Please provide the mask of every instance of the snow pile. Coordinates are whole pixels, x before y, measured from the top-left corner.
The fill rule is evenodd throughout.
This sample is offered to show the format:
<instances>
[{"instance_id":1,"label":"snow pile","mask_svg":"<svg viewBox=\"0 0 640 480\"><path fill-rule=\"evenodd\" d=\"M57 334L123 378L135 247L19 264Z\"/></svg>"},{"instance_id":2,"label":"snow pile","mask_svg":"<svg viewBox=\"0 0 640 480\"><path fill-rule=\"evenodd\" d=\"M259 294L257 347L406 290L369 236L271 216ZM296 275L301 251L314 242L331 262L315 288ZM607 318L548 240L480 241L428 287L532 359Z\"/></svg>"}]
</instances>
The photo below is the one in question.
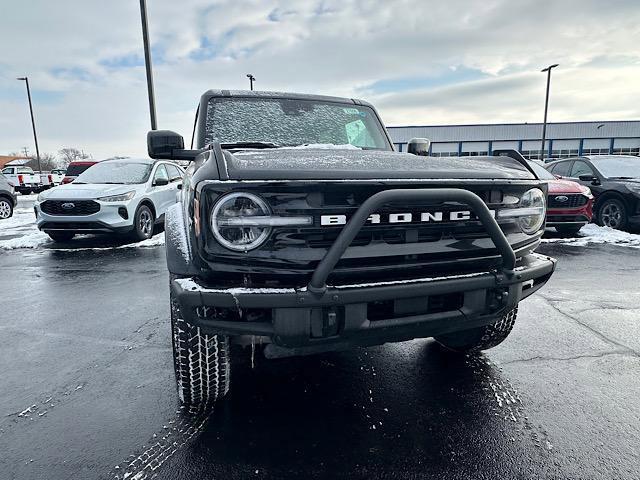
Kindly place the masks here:
<instances>
[{"instance_id":1,"label":"snow pile","mask_svg":"<svg viewBox=\"0 0 640 480\"><path fill-rule=\"evenodd\" d=\"M619 230L616 230L609 227L601 227L594 224L588 224L581 229L577 237L569 238L546 238L542 239L542 243L555 243L566 244L576 246L586 246L589 244L609 244L640 249L640 234L634 234Z\"/></svg>"},{"instance_id":2,"label":"snow pile","mask_svg":"<svg viewBox=\"0 0 640 480\"><path fill-rule=\"evenodd\" d=\"M37 248L46 244L51 241L48 235L43 232L37 231L28 233L24 235L6 240L0 240L0 250L29 249Z\"/></svg>"}]
</instances>

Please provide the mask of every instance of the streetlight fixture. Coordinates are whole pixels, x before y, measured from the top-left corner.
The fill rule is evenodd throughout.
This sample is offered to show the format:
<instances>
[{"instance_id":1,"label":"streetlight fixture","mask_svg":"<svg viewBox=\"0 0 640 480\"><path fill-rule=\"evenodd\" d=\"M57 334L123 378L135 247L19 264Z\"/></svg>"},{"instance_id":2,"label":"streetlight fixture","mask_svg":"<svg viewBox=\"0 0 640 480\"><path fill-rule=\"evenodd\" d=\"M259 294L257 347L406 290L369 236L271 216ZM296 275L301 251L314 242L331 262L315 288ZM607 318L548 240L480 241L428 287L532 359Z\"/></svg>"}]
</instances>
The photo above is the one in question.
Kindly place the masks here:
<instances>
[{"instance_id":1,"label":"streetlight fixture","mask_svg":"<svg viewBox=\"0 0 640 480\"><path fill-rule=\"evenodd\" d=\"M547 78L546 93L545 102L544 117L542 135L541 151L540 160L544 163L544 156L546 135L547 119L548 107L550 86L551 72L552 69L559 66L559 64L553 64L541 70L541 72L547 72Z\"/></svg>"},{"instance_id":2,"label":"streetlight fixture","mask_svg":"<svg viewBox=\"0 0 640 480\"><path fill-rule=\"evenodd\" d=\"M35 123L31 97L29 84L28 77L18 77L17 80L21 81L25 81L27 90L30 113L31 120L34 138L36 151L36 156L38 167L39 172L42 172L40 161L40 156Z\"/></svg>"},{"instance_id":3,"label":"streetlight fixture","mask_svg":"<svg viewBox=\"0 0 640 480\"><path fill-rule=\"evenodd\" d=\"M253 91L253 84L255 80L255 78L253 74L250 73L246 75L250 82L250 90Z\"/></svg>"}]
</instances>

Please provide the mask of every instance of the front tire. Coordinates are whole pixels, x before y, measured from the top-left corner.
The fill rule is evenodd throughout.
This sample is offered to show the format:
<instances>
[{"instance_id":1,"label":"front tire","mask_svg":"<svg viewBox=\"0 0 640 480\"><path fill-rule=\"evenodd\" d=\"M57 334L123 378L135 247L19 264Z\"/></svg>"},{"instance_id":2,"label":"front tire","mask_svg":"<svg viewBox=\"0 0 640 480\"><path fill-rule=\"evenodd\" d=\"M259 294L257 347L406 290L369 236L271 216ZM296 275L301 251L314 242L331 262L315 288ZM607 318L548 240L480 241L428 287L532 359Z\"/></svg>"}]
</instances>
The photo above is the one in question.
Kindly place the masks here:
<instances>
[{"instance_id":1,"label":"front tire","mask_svg":"<svg viewBox=\"0 0 640 480\"><path fill-rule=\"evenodd\" d=\"M13 207L12 203L8 200L4 198L0 198L0 220L10 218L13 214Z\"/></svg>"},{"instance_id":2,"label":"front tire","mask_svg":"<svg viewBox=\"0 0 640 480\"><path fill-rule=\"evenodd\" d=\"M224 397L229 390L231 369L229 337L222 335L210 335L202 332L200 328L192 325L181 318L177 301L171 292L171 316L173 353L176 383L180 401L192 411L207 411L217 399Z\"/></svg>"},{"instance_id":3,"label":"front tire","mask_svg":"<svg viewBox=\"0 0 640 480\"><path fill-rule=\"evenodd\" d=\"M134 216L134 227L132 235L135 240L140 241L148 239L153 236L155 220L155 216L149 206L143 204L138 207Z\"/></svg>"},{"instance_id":4,"label":"front tire","mask_svg":"<svg viewBox=\"0 0 640 480\"><path fill-rule=\"evenodd\" d=\"M435 340L447 349L457 353L468 353L477 352L495 347L504 341L508 336L514 326L517 315L517 307L498 318L496 322L488 325L464 331L451 333L436 337Z\"/></svg>"},{"instance_id":5,"label":"front tire","mask_svg":"<svg viewBox=\"0 0 640 480\"><path fill-rule=\"evenodd\" d=\"M48 231L47 234L53 241L58 242L65 242L69 241L74 237L75 233L71 232L63 231Z\"/></svg>"},{"instance_id":6,"label":"front tire","mask_svg":"<svg viewBox=\"0 0 640 480\"><path fill-rule=\"evenodd\" d=\"M598 218L598 222L601 226L605 226L616 229L624 229L627 225L627 209L623 202L615 198L610 198L605 200L604 200L599 209Z\"/></svg>"}]
</instances>

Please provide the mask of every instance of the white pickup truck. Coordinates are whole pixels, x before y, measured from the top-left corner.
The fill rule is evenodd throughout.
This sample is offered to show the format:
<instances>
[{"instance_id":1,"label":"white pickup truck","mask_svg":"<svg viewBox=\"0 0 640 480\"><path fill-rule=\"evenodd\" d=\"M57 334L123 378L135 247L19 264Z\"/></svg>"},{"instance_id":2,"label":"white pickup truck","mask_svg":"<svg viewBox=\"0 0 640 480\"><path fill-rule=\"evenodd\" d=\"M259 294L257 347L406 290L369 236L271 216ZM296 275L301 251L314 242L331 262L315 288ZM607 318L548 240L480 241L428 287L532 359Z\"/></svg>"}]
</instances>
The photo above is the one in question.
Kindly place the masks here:
<instances>
[{"instance_id":1,"label":"white pickup truck","mask_svg":"<svg viewBox=\"0 0 640 480\"><path fill-rule=\"evenodd\" d=\"M66 173L66 169L54 169L49 172L41 172L40 177L41 181L41 185L40 190L44 190L60 185Z\"/></svg>"},{"instance_id":2,"label":"white pickup truck","mask_svg":"<svg viewBox=\"0 0 640 480\"><path fill-rule=\"evenodd\" d=\"M16 191L22 194L27 194L39 191L42 187L41 179L39 174L34 173L33 169L29 167L19 166L7 166L2 169L2 173L6 178L14 187Z\"/></svg>"}]
</instances>

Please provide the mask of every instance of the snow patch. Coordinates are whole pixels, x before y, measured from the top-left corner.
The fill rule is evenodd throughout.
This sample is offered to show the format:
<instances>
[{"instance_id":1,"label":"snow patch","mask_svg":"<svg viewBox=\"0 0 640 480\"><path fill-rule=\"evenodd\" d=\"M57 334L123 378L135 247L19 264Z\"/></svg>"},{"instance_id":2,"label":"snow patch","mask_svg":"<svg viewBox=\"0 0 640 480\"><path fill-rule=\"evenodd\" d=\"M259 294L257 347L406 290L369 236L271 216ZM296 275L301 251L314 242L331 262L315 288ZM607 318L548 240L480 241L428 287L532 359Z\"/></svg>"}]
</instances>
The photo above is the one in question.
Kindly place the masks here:
<instances>
[{"instance_id":1,"label":"snow patch","mask_svg":"<svg viewBox=\"0 0 640 480\"><path fill-rule=\"evenodd\" d=\"M226 293L234 296L241 294L277 294L294 293L297 291L292 288L245 288L241 287L237 288L217 289L212 289L203 287L190 278L186 278L184 279L176 279L176 281L183 289L191 291L197 291L205 293Z\"/></svg>"},{"instance_id":2,"label":"snow patch","mask_svg":"<svg viewBox=\"0 0 640 480\"><path fill-rule=\"evenodd\" d=\"M627 232L613 229L609 227L601 227L594 224L589 224L580 229L579 236L568 238L544 238L540 241L544 243L556 243L582 247L591 244L610 244L620 246L640 249L640 234L634 234Z\"/></svg>"}]
</instances>

